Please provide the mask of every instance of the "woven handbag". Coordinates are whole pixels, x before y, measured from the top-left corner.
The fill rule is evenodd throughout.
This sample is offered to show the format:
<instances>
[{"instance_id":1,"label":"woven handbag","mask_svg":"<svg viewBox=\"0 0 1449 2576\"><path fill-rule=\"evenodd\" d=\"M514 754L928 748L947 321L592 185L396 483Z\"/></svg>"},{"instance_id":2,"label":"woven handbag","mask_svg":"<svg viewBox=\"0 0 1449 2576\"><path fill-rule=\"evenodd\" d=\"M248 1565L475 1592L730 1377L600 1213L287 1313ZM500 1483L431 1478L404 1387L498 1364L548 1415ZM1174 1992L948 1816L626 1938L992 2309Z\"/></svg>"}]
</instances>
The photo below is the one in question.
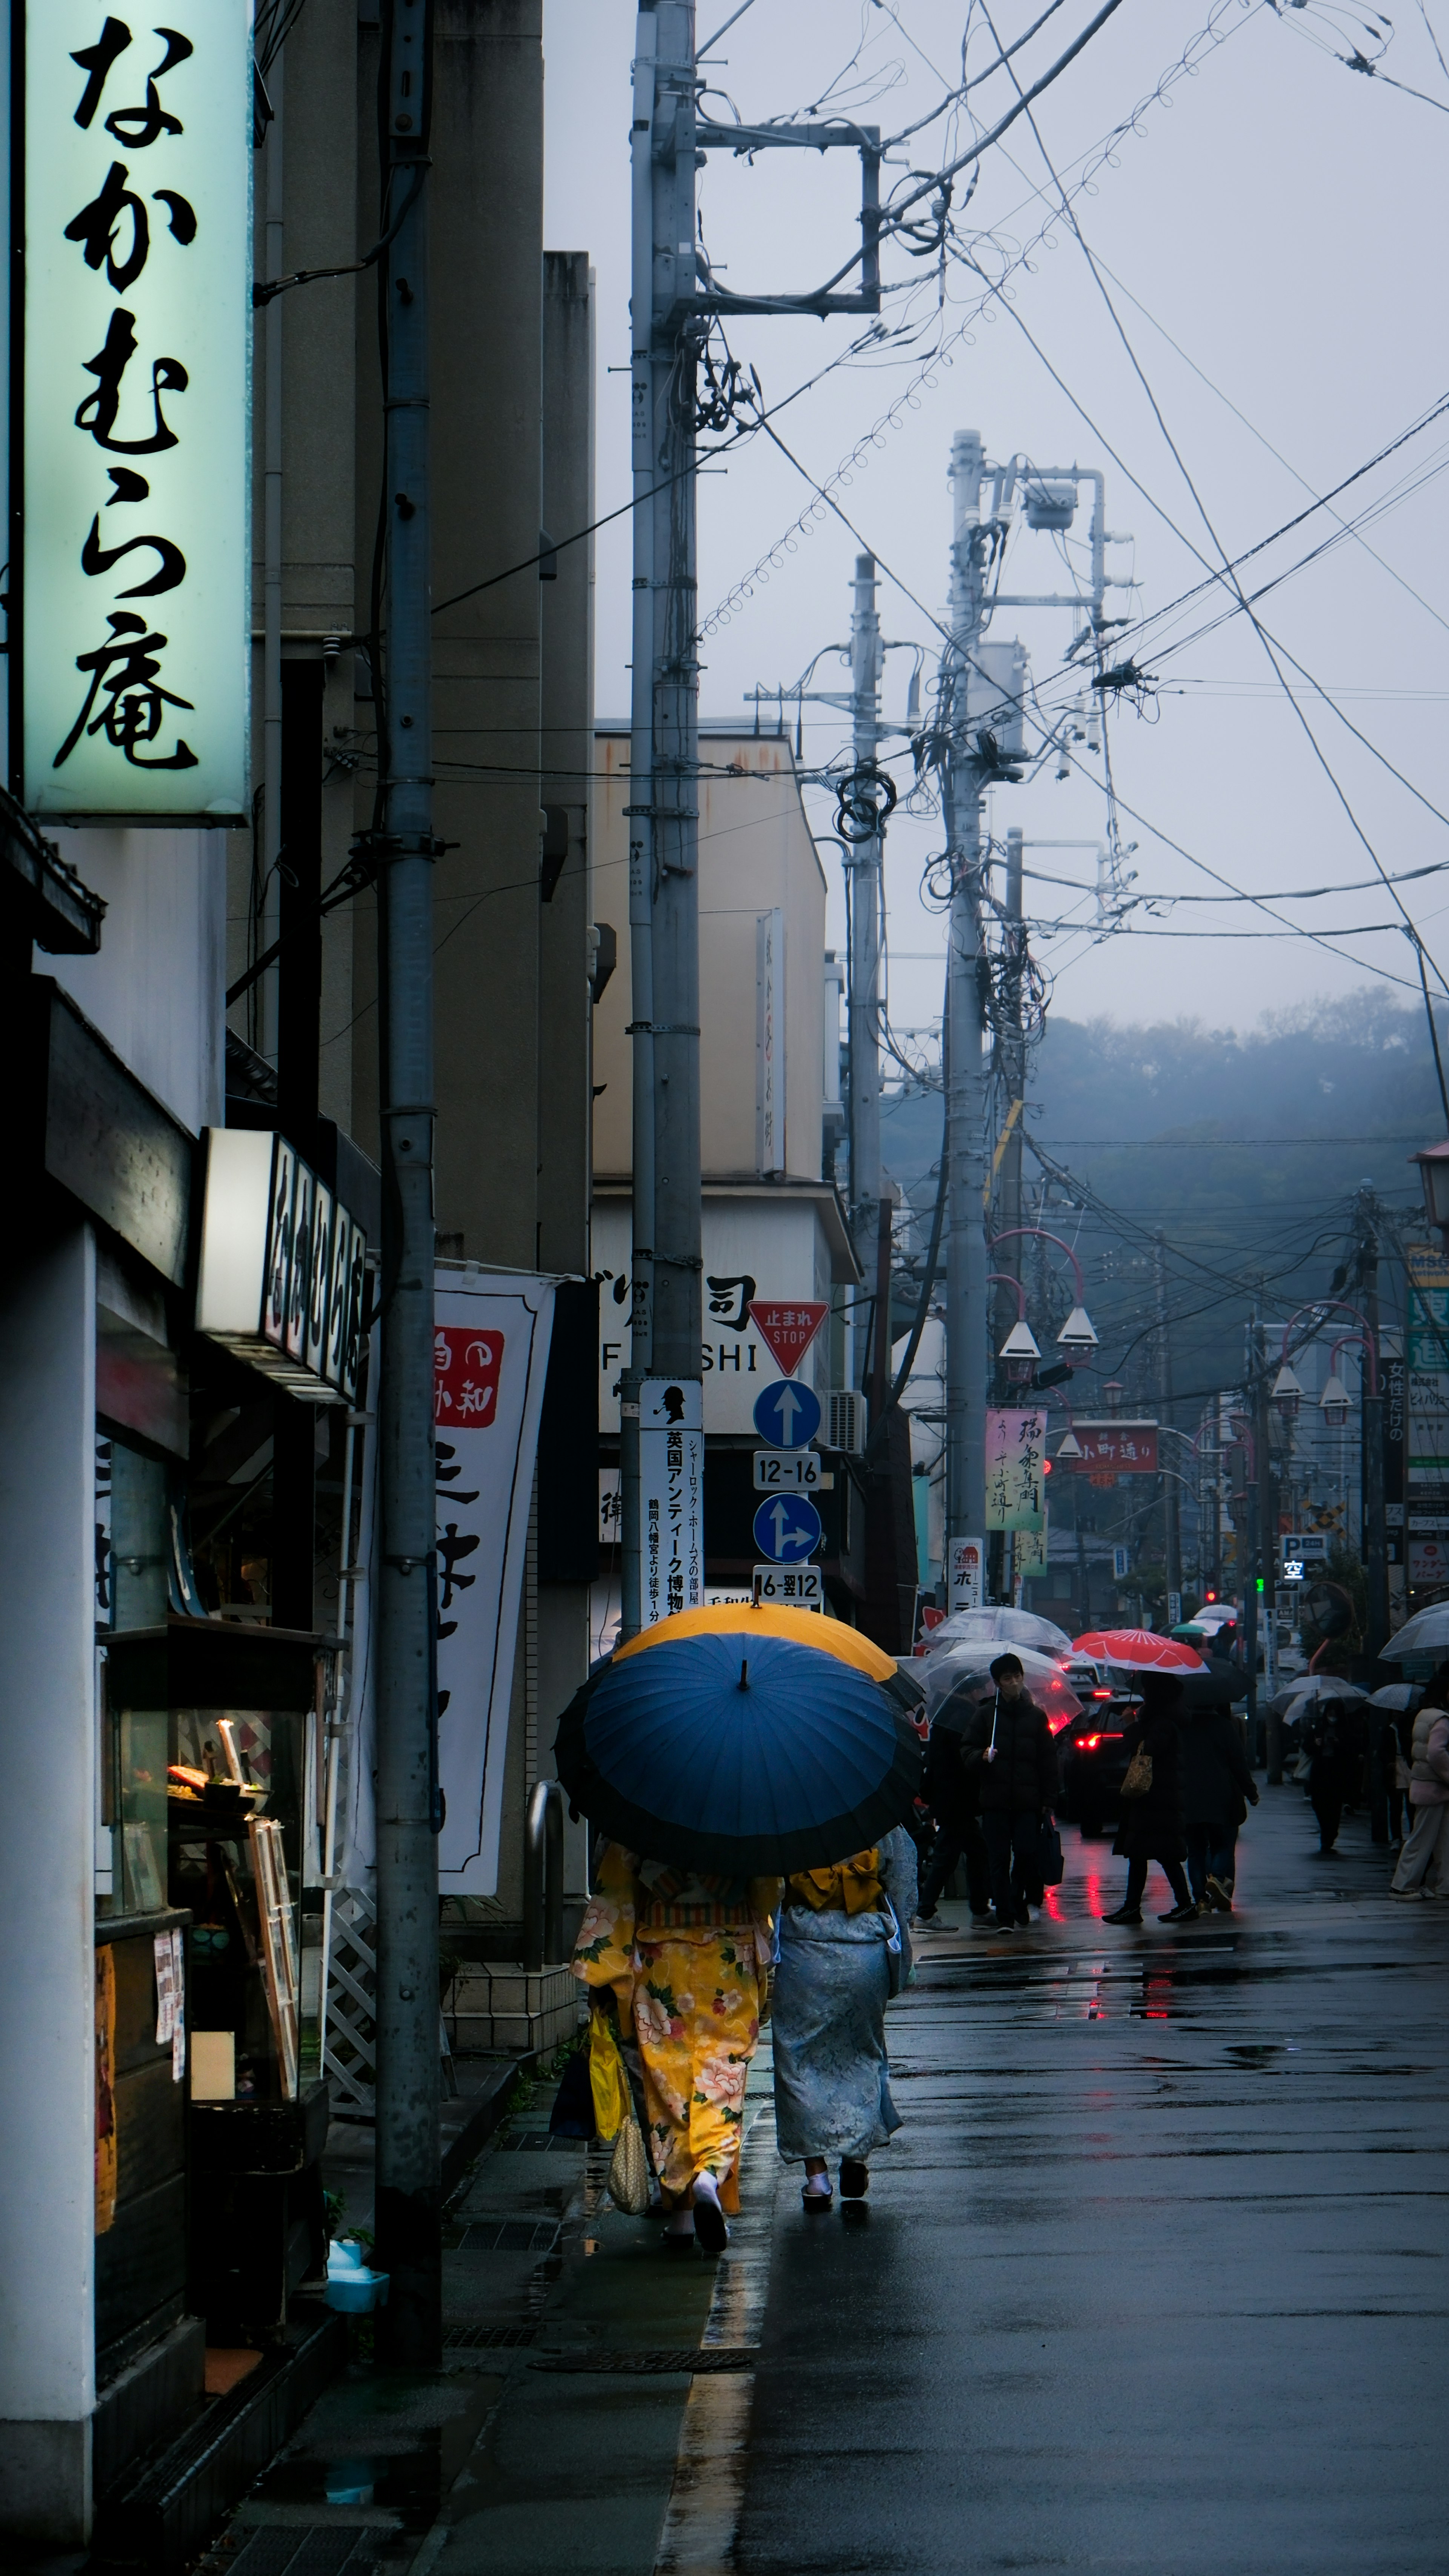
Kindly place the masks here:
<instances>
[{"instance_id":1,"label":"woven handbag","mask_svg":"<svg viewBox=\"0 0 1449 2576\"><path fill-rule=\"evenodd\" d=\"M1140 1743L1134 1751L1122 1783L1121 1794L1122 1798L1137 1798L1149 1794L1153 1783L1153 1769L1152 1758Z\"/></svg>"},{"instance_id":2,"label":"woven handbag","mask_svg":"<svg viewBox=\"0 0 1449 2576\"><path fill-rule=\"evenodd\" d=\"M607 2190L617 2209L623 2214L633 2217L645 2216L650 2206L650 2168L641 2129L631 2110L621 2124L611 2160L607 2180Z\"/></svg>"}]
</instances>

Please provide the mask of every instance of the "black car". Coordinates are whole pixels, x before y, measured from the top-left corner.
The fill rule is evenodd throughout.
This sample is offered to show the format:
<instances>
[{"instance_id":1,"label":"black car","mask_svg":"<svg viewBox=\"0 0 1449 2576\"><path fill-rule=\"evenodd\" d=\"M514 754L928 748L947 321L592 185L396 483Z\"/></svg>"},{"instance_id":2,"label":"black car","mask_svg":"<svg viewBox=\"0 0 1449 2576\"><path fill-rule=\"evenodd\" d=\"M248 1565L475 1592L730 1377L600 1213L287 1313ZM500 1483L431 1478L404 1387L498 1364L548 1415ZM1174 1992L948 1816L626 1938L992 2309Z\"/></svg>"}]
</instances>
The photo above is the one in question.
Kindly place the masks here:
<instances>
[{"instance_id":1,"label":"black car","mask_svg":"<svg viewBox=\"0 0 1449 2576\"><path fill-rule=\"evenodd\" d=\"M1103 1833L1107 1820L1119 1816L1121 1786L1128 1764L1124 1733L1139 1713L1141 1703L1130 1691L1100 1685L1093 1690L1080 1716L1069 1721L1055 1739L1061 1784L1059 1811L1086 1835Z\"/></svg>"}]
</instances>

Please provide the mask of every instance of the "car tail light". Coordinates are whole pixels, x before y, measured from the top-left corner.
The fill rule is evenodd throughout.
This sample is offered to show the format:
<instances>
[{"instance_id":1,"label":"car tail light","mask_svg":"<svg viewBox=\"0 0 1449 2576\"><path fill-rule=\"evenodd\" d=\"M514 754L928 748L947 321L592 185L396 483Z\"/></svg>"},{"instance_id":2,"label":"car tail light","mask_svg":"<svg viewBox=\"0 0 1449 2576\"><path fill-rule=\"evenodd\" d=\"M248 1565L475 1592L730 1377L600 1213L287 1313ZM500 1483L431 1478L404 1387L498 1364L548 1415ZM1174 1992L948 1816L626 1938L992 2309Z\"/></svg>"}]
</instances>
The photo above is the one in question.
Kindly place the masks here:
<instances>
[{"instance_id":1,"label":"car tail light","mask_svg":"<svg viewBox=\"0 0 1449 2576\"><path fill-rule=\"evenodd\" d=\"M1096 1688L1089 1694L1094 1701L1109 1701L1113 1695L1109 1688Z\"/></svg>"},{"instance_id":2,"label":"car tail light","mask_svg":"<svg viewBox=\"0 0 1449 2576\"><path fill-rule=\"evenodd\" d=\"M1097 1749L1103 1740L1101 1734L1089 1734L1076 1739L1077 1751L1088 1751Z\"/></svg>"}]
</instances>

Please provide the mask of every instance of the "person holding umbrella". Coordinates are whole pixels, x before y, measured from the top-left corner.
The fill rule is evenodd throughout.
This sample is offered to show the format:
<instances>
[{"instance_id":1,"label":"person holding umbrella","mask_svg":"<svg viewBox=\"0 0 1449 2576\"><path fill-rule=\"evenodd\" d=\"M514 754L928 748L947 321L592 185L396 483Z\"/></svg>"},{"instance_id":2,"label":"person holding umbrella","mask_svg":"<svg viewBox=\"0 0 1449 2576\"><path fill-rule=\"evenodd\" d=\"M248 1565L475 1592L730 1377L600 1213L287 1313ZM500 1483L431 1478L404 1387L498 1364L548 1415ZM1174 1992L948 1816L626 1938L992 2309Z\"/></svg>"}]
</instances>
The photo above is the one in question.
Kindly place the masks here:
<instances>
[{"instance_id":1,"label":"person holding umbrella","mask_svg":"<svg viewBox=\"0 0 1449 2576\"><path fill-rule=\"evenodd\" d=\"M1122 1906L1101 1918L1107 1922L1135 1926L1142 1923L1141 1904L1150 1863L1155 1860L1166 1874L1174 1900L1173 1908L1159 1919L1173 1923L1196 1917L1197 1907L1182 1869L1187 1853L1179 1708L1182 1697L1182 1681L1166 1672L1150 1675L1143 1681L1141 1718L1123 1731L1130 1764L1123 1785L1121 1819L1112 1850L1129 1861L1128 1878Z\"/></svg>"},{"instance_id":2,"label":"person holding umbrella","mask_svg":"<svg viewBox=\"0 0 1449 2576\"><path fill-rule=\"evenodd\" d=\"M962 1762L962 1735L983 1689L973 1676L953 1690L935 1714L927 1747L923 1788L937 1827L936 1840L919 1887L918 1918L922 1923L935 1920L939 1898L953 1870L964 1858L972 1919L981 1924L988 1918L990 1867L979 1812L977 1783L966 1775Z\"/></svg>"},{"instance_id":3,"label":"person holding umbrella","mask_svg":"<svg viewBox=\"0 0 1449 2576\"><path fill-rule=\"evenodd\" d=\"M742 1881L649 1858L608 1842L595 1865L595 1888L581 1925L571 1964L619 2041L637 2048L645 2114L645 2136L667 2214L666 2236L717 2254L728 2242L726 2211L736 2212L745 2087L767 2001L777 1880Z\"/></svg>"},{"instance_id":4,"label":"person holding umbrella","mask_svg":"<svg viewBox=\"0 0 1449 2576\"><path fill-rule=\"evenodd\" d=\"M670 2239L721 2252L737 2202L745 2084L767 1998L779 1881L867 1855L910 1814L921 1776L921 1742L907 1710L921 1686L859 1632L807 1612L750 1603L705 1606L664 1619L622 1644L576 1695L560 1722L555 1747L558 1775L575 1809L587 1815L605 1839L572 1965L591 1992L602 2054L615 2034L625 2054L637 2047L645 2140L666 2206Z\"/></svg>"},{"instance_id":5,"label":"person holding umbrella","mask_svg":"<svg viewBox=\"0 0 1449 2576\"><path fill-rule=\"evenodd\" d=\"M989 1667L996 1691L979 1703L963 1734L961 1756L969 1787L975 1788L990 1867L995 1933L1009 1933L1030 1920L1029 1904L1042 1902L1044 1893L1041 1844L1043 1817L1057 1795L1057 1761L1045 1714L1027 1694L1022 1664L1015 1654L1005 1651Z\"/></svg>"},{"instance_id":6,"label":"person holding umbrella","mask_svg":"<svg viewBox=\"0 0 1449 2576\"><path fill-rule=\"evenodd\" d=\"M804 2162L803 2203L808 2214L830 2209L829 2159L838 2158L842 2198L858 2201L868 2191L868 2156L902 2125L891 2098L884 2024L887 2000L908 1971L905 1930L916 1903L916 1852L910 1835L899 1827L873 1847L832 1868L793 1873L784 1884L773 2008L774 2085L779 2152L786 2162Z\"/></svg>"}]
</instances>

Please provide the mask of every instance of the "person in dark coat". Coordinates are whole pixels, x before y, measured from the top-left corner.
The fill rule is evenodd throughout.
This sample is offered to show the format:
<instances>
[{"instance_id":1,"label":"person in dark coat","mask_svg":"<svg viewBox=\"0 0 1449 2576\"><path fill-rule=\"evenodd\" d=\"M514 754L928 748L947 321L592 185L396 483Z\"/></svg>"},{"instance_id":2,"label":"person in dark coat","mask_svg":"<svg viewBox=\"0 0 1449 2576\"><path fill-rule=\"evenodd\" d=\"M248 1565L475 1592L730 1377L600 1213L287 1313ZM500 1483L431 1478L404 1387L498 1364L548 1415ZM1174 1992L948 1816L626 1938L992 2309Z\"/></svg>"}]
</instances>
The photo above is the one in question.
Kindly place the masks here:
<instances>
[{"instance_id":1,"label":"person in dark coat","mask_svg":"<svg viewBox=\"0 0 1449 2576\"><path fill-rule=\"evenodd\" d=\"M961 1761L963 1726L970 1721L971 1701L954 1691L938 1711L927 1748L922 1786L925 1800L938 1825L934 1848L922 1874L917 1919L930 1922L935 1916L939 1899L952 1870L964 1859L966 1868L970 1909L974 1919L984 1922L989 1912L990 1870L979 1813L977 1784L966 1774Z\"/></svg>"},{"instance_id":2,"label":"person in dark coat","mask_svg":"<svg viewBox=\"0 0 1449 2576\"><path fill-rule=\"evenodd\" d=\"M1151 1675L1144 1683L1142 1715L1123 1732L1129 1763L1140 1749L1151 1765L1151 1783L1144 1793L1123 1799L1114 1853L1129 1860L1128 1879L1122 1906L1102 1919L1113 1923L1139 1925L1149 1863L1155 1860L1164 1871L1174 1898L1174 1907L1159 1919L1170 1922L1193 1919L1198 1911L1183 1871L1187 1847L1183 1800L1181 1682L1170 1674Z\"/></svg>"},{"instance_id":3,"label":"person in dark coat","mask_svg":"<svg viewBox=\"0 0 1449 2576\"><path fill-rule=\"evenodd\" d=\"M1042 1823L1057 1794L1056 1751L1045 1716L1026 1691L1022 1664L1014 1654L1002 1653L989 1667L996 1691L982 1700L962 1736L961 1758L968 1785L977 1798L990 1867L994 1933L1007 1933L1030 1920L1029 1904L1043 1902Z\"/></svg>"},{"instance_id":4,"label":"person in dark coat","mask_svg":"<svg viewBox=\"0 0 1449 2576\"><path fill-rule=\"evenodd\" d=\"M1248 1803L1256 1807L1260 1800L1237 1724L1227 1708L1218 1703L1189 1711L1183 1723L1182 1746L1183 1797L1189 1879L1199 1912L1232 1911L1235 1876L1235 1842Z\"/></svg>"},{"instance_id":5,"label":"person in dark coat","mask_svg":"<svg viewBox=\"0 0 1449 2576\"><path fill-rule=\"evenodd\" d=\"M1349 1707L1343 1700L1330 1698L1319 1701L1306 1717L1301 1730L1301 1745L1309 1758L1308 1795L1318 1823L1320 1835L1319 1857L1333 1854L1345 1802L1355 1777L1354 1748L1350 1742Z\"/></svg>"}]
</instances>

